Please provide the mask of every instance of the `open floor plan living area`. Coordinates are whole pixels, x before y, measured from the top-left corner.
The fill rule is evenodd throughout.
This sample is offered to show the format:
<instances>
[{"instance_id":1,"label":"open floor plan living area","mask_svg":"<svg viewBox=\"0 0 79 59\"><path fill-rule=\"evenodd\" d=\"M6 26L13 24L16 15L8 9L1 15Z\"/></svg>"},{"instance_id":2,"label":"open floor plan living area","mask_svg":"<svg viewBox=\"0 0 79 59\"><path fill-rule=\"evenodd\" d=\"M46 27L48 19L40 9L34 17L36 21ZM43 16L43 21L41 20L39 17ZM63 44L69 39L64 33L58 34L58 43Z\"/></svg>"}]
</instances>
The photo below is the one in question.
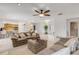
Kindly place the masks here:
<instances>
[{"instance_id":1,"label":"open floor plan living area","mask_svg":"<svg viewBox=\"0 0 79 59\"><path fill-rule=\"evenodd\" d=\"M0 3L0 55L79 55L79 3Z\"/></svg>"}]
</instances>

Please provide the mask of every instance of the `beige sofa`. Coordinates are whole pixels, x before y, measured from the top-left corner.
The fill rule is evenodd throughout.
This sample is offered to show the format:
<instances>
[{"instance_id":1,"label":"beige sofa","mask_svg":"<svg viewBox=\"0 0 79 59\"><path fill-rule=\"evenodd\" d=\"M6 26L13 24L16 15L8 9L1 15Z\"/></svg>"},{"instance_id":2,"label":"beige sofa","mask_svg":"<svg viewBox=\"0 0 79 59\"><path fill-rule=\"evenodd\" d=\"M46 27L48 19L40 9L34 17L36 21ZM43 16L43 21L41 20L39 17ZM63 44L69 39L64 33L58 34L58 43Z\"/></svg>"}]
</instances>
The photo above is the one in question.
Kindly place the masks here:
<instances>
[{"instance_id":1,"label":"beige sofa","mask_svg":"<svg viewBox=\"0 0 79 59\"><path fill-rule=\"evenodd\" d=\"M21 46L22 45L27 44L27 43L29 39L35 40L33 39L39 39L40 38L39 34L35 33L31 33L27 32L25 33L21 32L23 33L17 33L13 35L11 39L13 44L13 47Z\"/></svg>"}]
</instances>

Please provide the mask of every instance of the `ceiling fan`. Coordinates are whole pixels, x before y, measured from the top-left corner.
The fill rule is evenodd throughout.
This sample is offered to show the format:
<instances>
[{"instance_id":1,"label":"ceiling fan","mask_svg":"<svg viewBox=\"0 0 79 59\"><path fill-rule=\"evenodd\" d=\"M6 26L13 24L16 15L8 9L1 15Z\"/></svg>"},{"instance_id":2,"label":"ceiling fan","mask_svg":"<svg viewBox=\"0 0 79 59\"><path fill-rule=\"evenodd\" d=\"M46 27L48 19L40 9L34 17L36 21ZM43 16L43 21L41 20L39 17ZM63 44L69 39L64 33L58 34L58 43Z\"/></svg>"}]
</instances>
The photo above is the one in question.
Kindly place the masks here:
<instances>
[{"instance_id":1,"label":"ceiling fan","mask_svg":"<svg viewBox=\"0 0 79 59\"><path fill-rule=\"evenodd\" d=\"M40 16L41 17L46 16L50 16L50 14L47 14L51 11L49 10L43 11L45 10L41 9L39 10L33 10L38 14L32 15L35 16Z\"/></svg>"}]
</instances>

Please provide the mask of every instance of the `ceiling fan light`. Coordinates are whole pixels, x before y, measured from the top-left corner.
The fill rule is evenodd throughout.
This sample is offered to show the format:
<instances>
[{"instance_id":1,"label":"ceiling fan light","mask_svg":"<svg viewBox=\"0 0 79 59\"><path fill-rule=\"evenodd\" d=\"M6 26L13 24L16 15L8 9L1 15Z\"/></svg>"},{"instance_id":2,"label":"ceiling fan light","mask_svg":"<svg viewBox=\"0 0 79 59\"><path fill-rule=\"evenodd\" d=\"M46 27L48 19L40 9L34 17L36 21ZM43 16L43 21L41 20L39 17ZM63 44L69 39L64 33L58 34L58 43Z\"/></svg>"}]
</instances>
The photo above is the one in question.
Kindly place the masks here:
<instances>
[{"instance_id":1,"label":"ceiling fan light","mask_svg":"<svg viewBox=\"0 0 79 59\"><path fill-rule=\"evenodd\" d=\"M40 17L43 17L45 15L43 14L39 14Z\"/></svg>"}]
</instances>

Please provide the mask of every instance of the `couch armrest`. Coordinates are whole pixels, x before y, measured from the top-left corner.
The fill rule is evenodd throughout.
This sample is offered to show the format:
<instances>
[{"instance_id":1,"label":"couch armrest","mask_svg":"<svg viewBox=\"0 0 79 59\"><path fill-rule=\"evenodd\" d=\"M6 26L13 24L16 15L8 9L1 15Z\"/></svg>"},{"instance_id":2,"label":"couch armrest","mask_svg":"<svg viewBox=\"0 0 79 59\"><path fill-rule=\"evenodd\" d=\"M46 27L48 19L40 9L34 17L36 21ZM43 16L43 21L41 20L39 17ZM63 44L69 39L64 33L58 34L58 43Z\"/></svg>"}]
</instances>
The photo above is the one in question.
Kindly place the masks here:
<instances>
[{"instance_id":1,"label":"couch armrest","mask_svg":"<svg viewBox=\"0 0 79 59\"><path fill-rule=\"evenodd\" d=\"M12 41L18 41L18 38L11 38Z\"/></svg>"}]
</instances>

